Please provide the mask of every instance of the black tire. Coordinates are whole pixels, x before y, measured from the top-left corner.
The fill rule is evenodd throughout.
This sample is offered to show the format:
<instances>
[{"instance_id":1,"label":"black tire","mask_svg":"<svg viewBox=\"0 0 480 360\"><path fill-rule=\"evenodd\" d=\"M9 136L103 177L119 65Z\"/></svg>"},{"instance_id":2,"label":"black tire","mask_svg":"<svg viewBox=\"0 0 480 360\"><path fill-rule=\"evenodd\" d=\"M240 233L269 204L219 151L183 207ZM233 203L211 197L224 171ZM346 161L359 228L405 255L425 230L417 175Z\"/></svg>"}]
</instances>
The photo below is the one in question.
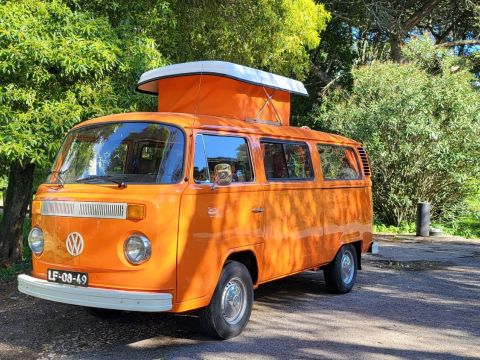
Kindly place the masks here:
<instances>
[{"instance_id":1,"label":"black tire","mask_svg":"<svg viewBox=\"0 0 480 360\"><path fill-rule=\"evenodd\" d=\"M357 263L357 255L354 246L349 244L341 247L334 259L328 266L324 268L324 274L327 290L333 293L341 294L350 292L354 285L356 280L358 264ZM347 271L350 267L349 261L353 263L353 271ZM342 261L346 262L342 265Z\"/></svg>"},{"instance_id":2,"label":"black tire","mask_svg":"<svg viewBox=\"0 0 480 360\"><path fill-rule=\"evenodd\" d=\"M122 312L121 310L106 309L102 308L96 308L91 307L87 308L89 313L94 316L101 319L111 319L118 318Z\"/></svg>"},{"instance_id":3,"label":"black tire","mask_svg":"<svg viewBox=\"0 0 480 360\"><path fill-rule=\"evenodd\" d=\"M253 303L253 286L250 274L246 267L242 264L235 261L227 262L223 269L218 283L216 287L210 303L207 307L201 309L199 315L201 326L206 335L219 339L228 339L237 336L243 331L249 320ZM227 300L228 305L224 308L222 305L222 300Z\"/></svg>"}]
</instances>

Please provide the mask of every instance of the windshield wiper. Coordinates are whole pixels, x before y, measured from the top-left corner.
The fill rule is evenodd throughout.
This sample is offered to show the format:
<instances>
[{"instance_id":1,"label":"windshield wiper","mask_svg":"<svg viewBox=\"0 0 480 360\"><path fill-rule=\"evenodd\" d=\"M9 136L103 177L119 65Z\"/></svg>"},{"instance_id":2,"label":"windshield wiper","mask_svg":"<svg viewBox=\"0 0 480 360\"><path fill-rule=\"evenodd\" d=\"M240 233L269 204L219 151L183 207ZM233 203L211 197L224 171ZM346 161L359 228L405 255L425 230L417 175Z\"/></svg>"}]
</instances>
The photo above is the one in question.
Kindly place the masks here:
<instances>
[{"instance_id":1,"label":"windshield wiper","mask_svg":"<svg viewBox=\"0 0 480 360\"><path fill-rule=\"evenodd\" d=\"M106 180L111 182L117 184L119 188L126 188L127 184L123 181L116 178L112 176L104 175L91 175L83 178L76 179L75 182L87 182L93 180Z\"/></svg>"},{"instance_id":2,"label":"windshield wiper","mask_svg":"<svg viewBox=\"0 0 480 360\"><path fill-rule=\"evenodd\" d=\"M65 180L64 180L62 176L65 172L67 170L61 171L57 170L54 170L50 171L49 175L53 175L54 176L56 181L58 181L58 184L56 184L60 187L64 187Z\"/></svg>"}]
</instances>

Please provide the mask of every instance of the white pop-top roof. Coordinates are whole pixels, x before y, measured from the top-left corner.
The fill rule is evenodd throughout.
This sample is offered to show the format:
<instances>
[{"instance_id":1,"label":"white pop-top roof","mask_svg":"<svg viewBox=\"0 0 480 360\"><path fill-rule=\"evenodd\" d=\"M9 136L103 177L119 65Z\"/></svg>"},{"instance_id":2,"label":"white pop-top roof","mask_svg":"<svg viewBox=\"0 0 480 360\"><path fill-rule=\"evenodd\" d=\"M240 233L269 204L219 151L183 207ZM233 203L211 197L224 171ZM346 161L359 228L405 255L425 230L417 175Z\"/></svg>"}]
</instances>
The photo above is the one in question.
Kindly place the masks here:
<instances>
[{"instance_id":1,"label":"white pop-top roof","mask_svg":"<svg viewBox=\"0 0 480 360\"><path fill-rule=\"evenodd\" d=\"M142 74L137 86L137 91L152 94L157 94L157 90L156 81L163 78L188 75L205 74L222 76L253 84L267 87L282 90L301 95L308 96L308 93L303 84L299 81L282 76L240 65L228 62L220 61L199 61L176 64L163 67L148 71Z\"/></svg>"}]
</instances>

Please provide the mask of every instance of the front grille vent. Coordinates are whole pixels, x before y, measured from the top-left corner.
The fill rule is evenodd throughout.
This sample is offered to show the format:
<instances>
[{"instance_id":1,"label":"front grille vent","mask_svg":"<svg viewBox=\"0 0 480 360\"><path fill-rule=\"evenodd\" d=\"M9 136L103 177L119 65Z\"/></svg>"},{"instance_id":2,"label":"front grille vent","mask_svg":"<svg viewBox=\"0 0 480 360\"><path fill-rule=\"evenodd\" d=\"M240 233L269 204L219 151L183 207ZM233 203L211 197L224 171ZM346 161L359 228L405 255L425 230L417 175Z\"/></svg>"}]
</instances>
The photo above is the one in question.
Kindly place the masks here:
<instances>
[{"instance_id":1,"label":"front grille vent","mask_svg":"<svg viewBox=\"0 0 480 360\"><path fill-rule=\"evenodd\" d=\"M370 176L371 174L370 166L369 163L367 155L365 150L363 147L359 147L358 150L359 153L361 158L364 174L366 176Z\"/></svg>"},{"instance_id":2,"label":"front grille vent","mask_svg":"<svg viewBox=\"0 0 480 360\"><path fill-rule=\"evenodd\" d=\"M125 203L86 202L66 201L42 201L41 212L42 215L51 216L73 217L92 218L103 218L122 219L126 219L127 215L127 204Z\"/></svg>"}]
</instances>

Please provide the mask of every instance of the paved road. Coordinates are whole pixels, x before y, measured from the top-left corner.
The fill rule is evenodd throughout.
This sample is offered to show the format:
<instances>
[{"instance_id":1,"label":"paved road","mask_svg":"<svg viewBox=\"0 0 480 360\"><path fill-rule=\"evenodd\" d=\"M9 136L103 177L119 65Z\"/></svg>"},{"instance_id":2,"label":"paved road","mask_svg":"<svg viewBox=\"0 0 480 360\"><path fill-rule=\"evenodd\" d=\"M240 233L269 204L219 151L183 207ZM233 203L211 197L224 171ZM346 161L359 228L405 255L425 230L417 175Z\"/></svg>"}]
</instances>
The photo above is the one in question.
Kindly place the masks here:
<instances>
[{"instance_id":1,"label":"paved road","mask_svg":"<svg viewBox=\"0 0 480 360\"><path fill-rule=\"evenodd\" d=\"M51 303L21 295L14 291L14 283L0 285L0 359L48 358L83 359L206 359L273 359L277 358L336 359L352 358L363 359L480 359L480 241L442 240L419 242L406 238L401 241L381 241L381 256L366 256L355 289L347 295L333 295L326 293L322 273L308 272L261 286L255 293L256 300L250 323L243 335L228 341L213 341L200 335L197 319L193 315L145 314L123 313L116 319L99 320L80 307Z\"/></svg>"}]
</instances>

